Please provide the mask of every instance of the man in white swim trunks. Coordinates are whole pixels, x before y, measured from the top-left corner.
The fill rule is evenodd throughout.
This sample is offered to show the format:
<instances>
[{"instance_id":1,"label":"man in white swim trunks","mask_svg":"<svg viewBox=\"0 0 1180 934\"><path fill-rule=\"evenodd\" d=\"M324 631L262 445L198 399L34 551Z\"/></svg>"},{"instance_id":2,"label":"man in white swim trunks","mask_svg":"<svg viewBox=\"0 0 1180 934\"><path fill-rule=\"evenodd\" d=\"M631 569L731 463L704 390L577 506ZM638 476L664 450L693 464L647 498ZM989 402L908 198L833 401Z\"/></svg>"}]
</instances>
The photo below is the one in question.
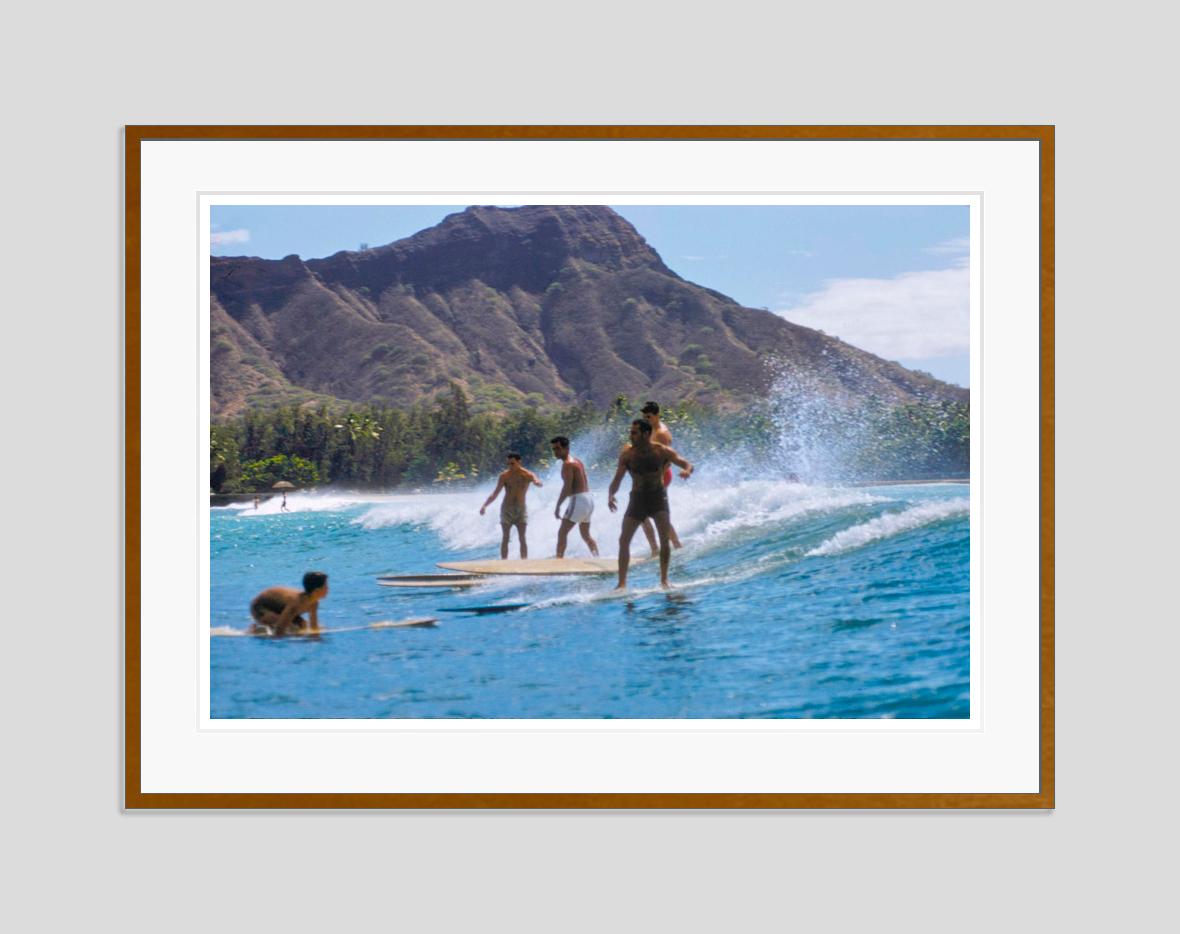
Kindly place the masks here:
<instances>
[{"instance_id":1,"label":"man in white swim trunks","mask_svg":"<svg viewBox=\"0 0 1180 934\"><path fill-rule=\"evenodd\" d=\"M500 553L501 559L507 559L508 555L510 531L513 527L517 528L521 559L528 559L528 550L526 537L527 523L527 510L525 498L530 485L543 486L542 482L533 472L523 468L521 454L511 451L507 456L507 469L499 475L497 486L479 510L481 516L485 514L486 509L497 497L502 489L506 492L500 513L502 536Z\"/></svg>"},{"instance_id":2,"label":"man in white swim trunks","mask_svg":"<svg viewBox=\"0 0 1180 934\"><path fill-rule=\"evenodd\" d=\"M593 556L598 556L597 545L590 532L590 522L594 507L593 497L589 490L588 480L584 464L570 453L570 441L565 435L552 438L550 443L553 454L562 464L563 487L555 508L555 518L560 520L561 524L558 535L556 557L564 558L569 532L575 524ZM562 513L562 505L568 498L568 503Z\"/></svg>"}]
</instances>

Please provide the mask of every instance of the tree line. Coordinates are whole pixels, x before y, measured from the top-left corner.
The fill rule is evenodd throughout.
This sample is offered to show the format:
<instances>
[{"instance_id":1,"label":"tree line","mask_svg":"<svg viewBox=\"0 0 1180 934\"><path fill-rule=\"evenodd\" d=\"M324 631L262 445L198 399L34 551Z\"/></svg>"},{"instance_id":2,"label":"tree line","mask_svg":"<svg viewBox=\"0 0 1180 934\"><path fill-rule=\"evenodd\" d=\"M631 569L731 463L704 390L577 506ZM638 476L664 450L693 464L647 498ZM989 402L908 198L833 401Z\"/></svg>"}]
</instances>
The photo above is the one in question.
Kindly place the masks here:
<instances>
[{"instance_id":1,"label":"tree line","mask_svg":"<svg viewBox=\"0 0 1180 934\"><path fill-rule=\"evenodd\" d=\"M264 492L283 479L302 488L329 483L351 488L378 489L479 480L503 470L505 453L517 451L533 469L544 468L552 461L548 440L558 434L574 438L594 432L601 440L587 466L609 470L643 401L620 396L606 410L586 402L563 408L526 407L504 414L474 414L462 388L455 384L434 400L405 409L368 405L345 407L308 405L249 410L241 416L213 423L210 432L210 487L213 492ZM759 401L736 413L720 412L690 401L667 406L661 415L673 432L677 451L695 461L719 455L744 466L770 464L780 472L803 480L912 479L939 476L967 476L969 457L969 410L965 403L941 402L888 406L870 402L854 411L825 404L800 405L775 399Z\"/></svg>"}]
</instances>

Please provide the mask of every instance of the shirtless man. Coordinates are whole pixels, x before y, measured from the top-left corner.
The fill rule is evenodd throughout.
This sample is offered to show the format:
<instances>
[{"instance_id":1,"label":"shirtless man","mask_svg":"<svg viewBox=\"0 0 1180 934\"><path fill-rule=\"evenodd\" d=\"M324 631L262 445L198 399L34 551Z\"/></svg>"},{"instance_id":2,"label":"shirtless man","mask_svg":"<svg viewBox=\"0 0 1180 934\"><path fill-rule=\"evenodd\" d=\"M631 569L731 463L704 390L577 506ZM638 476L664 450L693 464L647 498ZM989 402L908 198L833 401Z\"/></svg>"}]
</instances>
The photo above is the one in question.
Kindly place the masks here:
<instances>
[{"instance_id":1,"label":"shirtless man","mask_svg":"<svg viewBox=\"0 0 1180 934\"><path fill-rule=\"evenodd\" d=\"M590 532L590 522L594 507L593 498L589 491L587 474L582 462L570 454L569 439L563 435L551 439L550 444L554 456L563 463L561 471L563 483L562 491L555 507L555 518L561 521L558 537L556 555L559 559L564 557L569 532L575 524L593 556L598 556L597 545ZM569 502L563 515L561 511L562 503L568 498Z\"/></svg>"},{"instance_id":2,"label":"shirtless man","mask_svg":"<svg viewBox=\"0 0 1180 934\"><path fill-rule=\"evenodd\" d=\"M318 603L328 595L328 575L318 571L309 571L302 576L303 592L290 587L276 586L262 591L251 601L250 612L254 622L250 628L253 633L283 636L298 632L319 632L318 615ZM310 618L310 623L301 616L306 612Z\"/></svg>"},{"instance_id":3,"label":"shirtless man","mask_svg":"<svg viewBox=\"0 0 1180 934\"><path fill-rule=\"evenodd\" d=\"M626 588L630 557L630 542L636 530L646 518L652 518L659 533L660 578L662 588L669 589L668 574L671 548L669 539L671 527L667 494L661 477L668 463L682 467L682 476L686 479L693 473L693 466L670 448L651 441L652 428L648 420L636 419L630 427L631 444L621 450L616 473L609 488L608 508L613 512L617 509L615 497L625 473L631 473L632 485L629 504L623 519L619 542L619 574L617 590Z\"/></svg>"},{"instance_id":4,"label":"shirtless man","mask_svg":"<svg viewBox=\"0 0 1180 934\"><path fill-rule=\"evenodd\" d=\"M672 444L672 434L667 425L661 421L659 404L653 401L648 401L641 410L642 415L652 427L652 441L670 448ZM654 557L658 551L656 537L652 521L648 519L643 522L643 530ZM669 532L670 542L674 548L681 548L682 544L674 528L670 527ZM673 469L669 465L664 472L662 480L664 487L669 487L673 478Z\"/></svg>"},{"instance_id":5,"label":"shirtless man","mask_svg":"<svg viewBox=\"0 0 1180 934\"><path fill-rule=\"evenodd\" d=\"M530 484L542 487L542 483L536 475L522 466L520 453L512 452L507 455L507 469L499 475L497 486L480 509L480 516L484 515L487 507L496 499L502 489L506 493L500 512L500 521L502 529L502 539L500 553L501 559L507 559L510 533L512 526L517 528L521 559L526 559L528 555L526 538L527 512L525 498Z\"/></svg>"}]
</instances>

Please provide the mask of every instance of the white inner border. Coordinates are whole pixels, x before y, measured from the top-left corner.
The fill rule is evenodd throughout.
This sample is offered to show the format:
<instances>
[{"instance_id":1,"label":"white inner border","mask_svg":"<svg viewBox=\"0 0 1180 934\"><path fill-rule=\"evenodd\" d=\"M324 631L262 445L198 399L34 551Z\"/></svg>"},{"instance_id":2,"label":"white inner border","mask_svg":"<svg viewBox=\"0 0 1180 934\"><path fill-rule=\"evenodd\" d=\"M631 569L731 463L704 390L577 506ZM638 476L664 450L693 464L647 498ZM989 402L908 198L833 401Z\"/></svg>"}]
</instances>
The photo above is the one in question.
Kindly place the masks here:
<instances>
[{"instance_id":1,"label":"white inner border","mask_svg":"<svg viewBox=\"0 0 1180 934\"><path fill-rule=\"evenodd\" d=\"M1038 790L1039 604L1038 479L1039 147L1035 141L922 142L726 141L149 141L142 143L142 675L142 790L146 792L1032 792ZM244 721L208 720L208 260L208 203L396 203L872 203L964 203L972 206L972 717L970 721L489 721ZM177 510L177 463L196 464L191 510ZM176 595L195 593L195 614L177 613ZM981 334L980 294L987 294L986 334Z\"/></svg>"}]
</instances>

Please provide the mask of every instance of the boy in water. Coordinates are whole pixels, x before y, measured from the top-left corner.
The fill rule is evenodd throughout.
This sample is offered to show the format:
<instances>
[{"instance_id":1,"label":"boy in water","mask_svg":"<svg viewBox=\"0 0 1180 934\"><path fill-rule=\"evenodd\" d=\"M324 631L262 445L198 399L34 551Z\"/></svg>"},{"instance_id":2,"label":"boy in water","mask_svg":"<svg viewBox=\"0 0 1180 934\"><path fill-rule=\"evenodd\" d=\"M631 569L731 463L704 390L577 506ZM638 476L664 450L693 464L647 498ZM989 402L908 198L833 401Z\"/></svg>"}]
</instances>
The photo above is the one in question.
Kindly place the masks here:
<instances>
[{"instance_id":1,"label":"boy in water","mask_svg":"<svg viewBox=\"0 0 1180 934\"><path fill-rule=\"evenodd\" d=\"M318 571L309 571L302 576L303 592L290 587L275 586L262 591L251 601L250 612L254 622L250 628L253 633L283 636L302 631L315 632L319 630L318 617L318 603L328 595L328 575ZM310 618L310 623L301 616L306 612Z\"/></svg>"},{"instance_id":2,"label":"boy in water","mask_svg":"<svg viewBox=\"0 0 1180 934\"><path fill-rule=\"evenodd\" d=\"M556 557L564 558L569 532L576 524L592 555L598 556L597 545L590 532L590 522L594 507L594 501L589 489L588 480L584 464L570 453L568 437L558 436L551 439L550 443L553 454L562 464L561 472L563 483L562 491L555 507L555 518L561 521L558 535ZM562 513L562 503L569 499L564 515Z\"/></svg>"},{"instance_id":3,"label":"boy in water","mask_svg":"<svg viewBox=\"0 0 1180 934\"><path fill-rule=\"evenodd\" d=\"M536 475L522 466L520 453L510 452L507 456L507 469L499 475L497 486L480 509L480 516L484 515L487 507L496 499L502 489L506 493L501 507L500 516L502 535L500 554L501 559L507 559L511 528L515 526L517 530L521 559L527 559L528 554L526 538L527 518L526 495L531 484L541 487L542 483Z\"/></svg>"},{"instance_id":4,"label":"boy in water","mask_svg":"<svg viewBox=\"0 0 1180 934\"><path fill-rule=\"evenodd\" d=\"M609 489L608 507L613 513L617 508L615 497L625 473L631 473L632 485L629 504L623 519L619 542L617 590L626 589L630 557L630 543L635 532L646 518L653 519L659 535L660 579L662 588L669 589L668 573L670 561L670 515L667 495L662 476L669 464L680 466L685 479L692 475L694 467L671 448L651 441L652 427L648 421L637 418L630 427L630 445L623 448L619 457L617 470Z\"/></svg>"}]
</instances>

